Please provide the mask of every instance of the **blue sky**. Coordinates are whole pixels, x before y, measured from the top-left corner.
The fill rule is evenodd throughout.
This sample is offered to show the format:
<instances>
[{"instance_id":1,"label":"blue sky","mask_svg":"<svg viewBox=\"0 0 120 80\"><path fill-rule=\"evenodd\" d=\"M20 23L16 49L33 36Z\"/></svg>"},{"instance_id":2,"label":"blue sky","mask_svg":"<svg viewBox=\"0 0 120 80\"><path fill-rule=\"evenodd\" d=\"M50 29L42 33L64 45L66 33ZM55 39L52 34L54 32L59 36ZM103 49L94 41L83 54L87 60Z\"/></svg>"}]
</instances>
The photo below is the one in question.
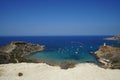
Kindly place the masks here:
<instances>
[{"instance_id":1,"label":"blue sky","mask_svg":"<svg viewBox=\"0 0 120 80\"><path fill-rule=\"evenodd\" d=\"M3 36L34 36L32 35L39 36L58 35L113 35L120 34L120 0L0 0L0 35Z\"/></svg>"}]
</instances>

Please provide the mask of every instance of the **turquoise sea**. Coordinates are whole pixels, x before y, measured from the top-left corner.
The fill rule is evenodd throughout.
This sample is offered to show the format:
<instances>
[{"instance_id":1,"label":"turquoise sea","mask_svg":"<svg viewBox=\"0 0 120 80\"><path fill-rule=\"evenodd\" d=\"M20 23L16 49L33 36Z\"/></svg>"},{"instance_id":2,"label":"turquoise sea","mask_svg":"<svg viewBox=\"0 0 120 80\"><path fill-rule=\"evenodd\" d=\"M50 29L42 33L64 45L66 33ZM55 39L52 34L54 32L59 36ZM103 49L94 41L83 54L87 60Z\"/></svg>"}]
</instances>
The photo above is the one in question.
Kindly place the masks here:
<instances>
[{"instance_id":1,"label":"turquoise sea","mask_svg":"<svg viewBox=\"0 0 120 80\"><path fill-rule=\"evenodd\" d=\"M50 61L54 61L58 62L65 61L69 61L84 62L88 62L97 63L97 60L94 54L94 52L98 50L100 46L104 44L105 42L108 45L116 46L120 46L120 42L118 41L111 41L105 40L102 38L111 37L109 36L23 36L19 37L0 37L0 46L2 46L8 44L12 41L23 41L37 44L44 45L45 45L45 50L43 52L39 52L33 53L30 55L26 56L27 58L40 60L43 59Z\"/></svg>"}]
</instances>

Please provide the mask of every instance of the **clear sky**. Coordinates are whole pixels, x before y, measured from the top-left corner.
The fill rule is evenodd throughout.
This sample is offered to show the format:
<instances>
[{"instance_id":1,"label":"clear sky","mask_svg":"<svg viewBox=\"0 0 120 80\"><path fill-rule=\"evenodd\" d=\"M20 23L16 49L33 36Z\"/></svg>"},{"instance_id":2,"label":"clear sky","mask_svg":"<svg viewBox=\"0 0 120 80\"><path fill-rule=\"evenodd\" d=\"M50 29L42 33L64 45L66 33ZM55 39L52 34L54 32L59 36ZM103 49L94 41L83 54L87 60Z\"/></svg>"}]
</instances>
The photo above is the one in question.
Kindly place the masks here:
<instances>
[{"instance_id":1,"label":"clear sky","mask_svg":"<svg viewBox=\"0 0 120 80\"><path fill-rule=\"evenodd\" d=\"M31 36L36 35L34 36L57 35L113 35L120 34L120 0L0 0L0 35L3 36Z\"/></svg>"}]
</instances>

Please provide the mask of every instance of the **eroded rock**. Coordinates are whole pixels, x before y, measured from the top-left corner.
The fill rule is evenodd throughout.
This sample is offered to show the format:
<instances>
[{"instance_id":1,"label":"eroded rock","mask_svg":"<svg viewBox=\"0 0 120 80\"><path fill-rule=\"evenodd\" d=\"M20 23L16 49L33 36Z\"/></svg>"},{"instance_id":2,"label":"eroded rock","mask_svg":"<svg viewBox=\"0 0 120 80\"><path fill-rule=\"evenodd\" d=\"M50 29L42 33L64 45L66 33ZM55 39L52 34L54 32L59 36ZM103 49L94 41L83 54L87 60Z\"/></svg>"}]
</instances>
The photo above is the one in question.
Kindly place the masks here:
<instances>
[{"instance_id":1,"label":"eroded rock","mask_svg":"<svg viewBox=\"0 0 120 80\"><path fill-rule=\"evenodd\" d=\"M120 69L120 47L106 46L101 46L99 50L95 52L96 55L98 59L101 63L103 63L104 66L108 68Z\"/></svg>"},{"instance_id":2,"label":"eroded rock","mask_svg":"<svg viewBox=\"0 0 120 80\"><path fill-rule=\"evenodd\" d=\"M11 43L5 46L1 47L0 48L0 63L4 63L15 62L19 62L30 61L27 59L23 57L27 55L28 55L34 52L43 51L45 47L41 45L29 43L24 42L20 41L14 41L16 42L11 42Z\"/></svg>"}]
</instances>

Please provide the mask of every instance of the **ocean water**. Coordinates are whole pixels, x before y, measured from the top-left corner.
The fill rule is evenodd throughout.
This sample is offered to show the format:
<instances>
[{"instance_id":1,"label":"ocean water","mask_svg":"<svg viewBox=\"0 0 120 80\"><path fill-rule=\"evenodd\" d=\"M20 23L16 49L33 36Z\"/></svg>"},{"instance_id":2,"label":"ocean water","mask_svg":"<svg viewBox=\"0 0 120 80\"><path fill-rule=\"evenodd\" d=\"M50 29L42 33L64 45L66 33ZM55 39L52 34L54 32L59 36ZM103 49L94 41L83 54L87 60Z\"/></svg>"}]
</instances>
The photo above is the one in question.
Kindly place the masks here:
<instances>
[{"instance_id":1,"label":"ocean water","mask_svg":"<svg viewBox=\"0 0 120 80\"><path fill-rule=\"evenodd\" d=\"M98 50L100 46L104 44L105 42L108 45L116 46L120 46L120 42L118 41L113 41L103 40L103 38L109 37L111 36L26 36L22 37L0 37L0 46L4 46L4 45L8 44L13 41L23 41L37 44L44 45L46 46L44 47L46 47L44 51L40 52L33 53L25 57L27 57L27 58L40 60L42 59L50 61L57 61L59 62L64 61L68 61L85 62L90 62L97 63L97 60L94 54L94 52Z\"/></svg>"}]
</instances>

